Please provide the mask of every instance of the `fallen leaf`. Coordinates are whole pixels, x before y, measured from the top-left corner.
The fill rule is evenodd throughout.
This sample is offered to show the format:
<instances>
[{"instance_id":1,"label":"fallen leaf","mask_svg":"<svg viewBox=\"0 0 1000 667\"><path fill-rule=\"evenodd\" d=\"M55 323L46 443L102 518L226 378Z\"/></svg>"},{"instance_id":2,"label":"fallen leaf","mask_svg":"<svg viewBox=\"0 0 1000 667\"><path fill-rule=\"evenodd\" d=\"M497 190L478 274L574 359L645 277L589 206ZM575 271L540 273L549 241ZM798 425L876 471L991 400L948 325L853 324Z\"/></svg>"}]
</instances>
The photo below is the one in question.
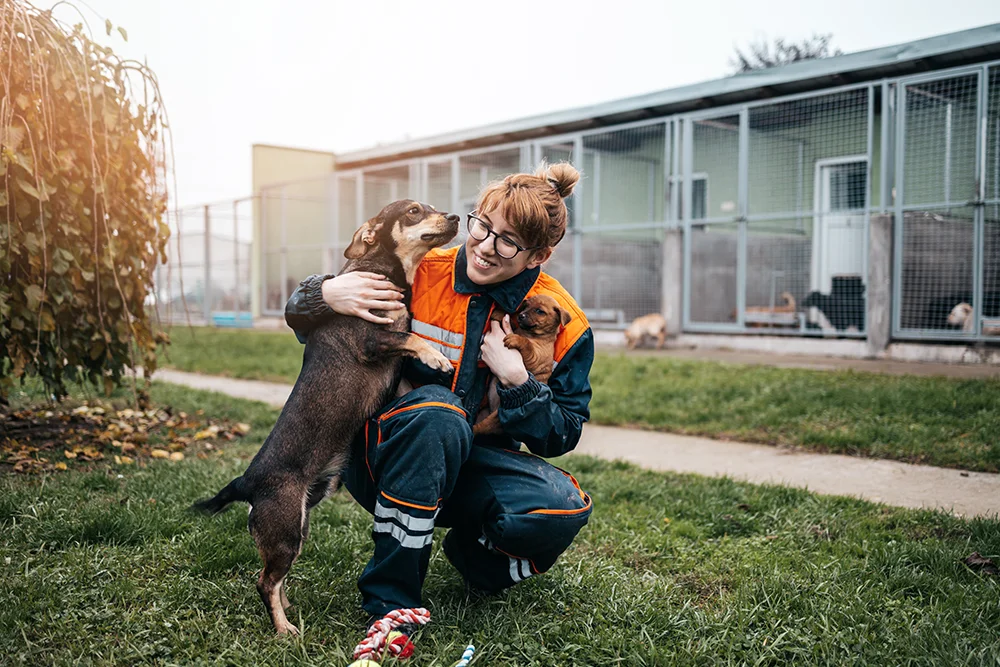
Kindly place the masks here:
<instances>
[{"instance_id":1,"label":"fallen leaf","mask_svg":"<svg viewBox=\"0 0 1000 667\"><path fill-rule=\"evenodd\" d=\"M64 454L67 459L73 459L77 458L77 453L73 451L65 450Z\"/></svg>"},{"instance_id":2,"label":"fallen leaf","mask_svg":"<svg viewBox=\"0 0 1000 667\"><path fill-rule=\"evenodd\" d=\"M182 461L184 458L184 454L181 452L174 452L169 455L169 460L174 461Z\"/></svg>"},{"instance_id":3,"label":"fallen leaf","mask_svg":"<svg viewBox=\"0 0 1000 667\"><path fill-rule=\"evenodd\" d=\"M250 432L251 428L250 424L244 423L237 423L234 428L235 431L243 435L245 435Z\"/></svg>"},{"instance_id":4,"label":"fallen leaf","mask_svg":"<svg viewBox=\"0 0 1000 667\"><path fill-rule=\"evenodd\" d=\"M54 466L55 469L63 471L67 470L67 465L63 462L57 462Z\"/></svg>"},{"instance_id":5,"label":"fallen leaf","mask_svg":"<svg viewBox=\"0 0 1000 667\"><path fill-rule=\"evenodd\" d=\"M156 448L158 449L152 449L150 455L152 458L156 458L163 459L169 458L170 454L165 450Z\"/></svg>"},{"instance_id":6,"label":"fallen leaf","mask_svg":"<svg viewBox=\"0 0 1000 667\"><path fill-rule=\"evenodd\" d=\"M963 561L968 567L974 571L993 576L1000 575L1000 571L990 558L981 556L978 552L974 552Z\"/></svg>"}]
</instances>

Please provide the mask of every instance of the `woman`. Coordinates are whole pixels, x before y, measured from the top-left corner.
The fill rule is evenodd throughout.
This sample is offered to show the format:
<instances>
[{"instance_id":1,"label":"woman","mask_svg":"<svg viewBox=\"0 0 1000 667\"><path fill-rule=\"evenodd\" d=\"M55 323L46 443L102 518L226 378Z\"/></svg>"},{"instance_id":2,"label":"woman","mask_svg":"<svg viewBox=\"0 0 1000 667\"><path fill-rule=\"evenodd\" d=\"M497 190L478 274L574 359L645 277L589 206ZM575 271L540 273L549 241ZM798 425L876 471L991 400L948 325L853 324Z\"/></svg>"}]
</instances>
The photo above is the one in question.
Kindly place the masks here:
<instances>
[{"instance_id":1,"label":"woman","mask_svg":"<svg viewBox=\"0 0 1000 667\"><path fill-rule=\"evenodd\" d=\"M515 174L487 186L480 195L476 211L468 216L469 235L463 246L429 253L419 267L412 287L412 330L453 360L454 373L447 375L409 359L404 375L417 388L386 406L355 441L351 463L343 478L352 496L374 515L374 554L358 580L365 610L376 620L397 609L419 607L435 526L450 527L443 544L445 555L473 588L496 592L549 569L590 517L591 502L573 477L538 458L558 456L575 448L589 414L590 386L588 377L593 358L593 335L582 312L565 290L539 269L565 234L568 213L564 202L580 178L576 169L565 163L541 168L534 174ZM369 311L402 308L401 296L381 275L349 273L339 276L312 276L301 283L287 303L285 319L303 342L310 328L334 312L387 323ZM494 307L512 314L527 296L542 293L553 297L572 317L555 342L555 367L546 387L531 376L517 351L505 348L502 340L511 327L488 319ZM490 374L498 379L503 434L473 437L471 425L484 399ZM403 655L413 651L408 636L415 628L401 627ZM534 455L518 451L523 442Z\"/></svg>"}]
</instances>

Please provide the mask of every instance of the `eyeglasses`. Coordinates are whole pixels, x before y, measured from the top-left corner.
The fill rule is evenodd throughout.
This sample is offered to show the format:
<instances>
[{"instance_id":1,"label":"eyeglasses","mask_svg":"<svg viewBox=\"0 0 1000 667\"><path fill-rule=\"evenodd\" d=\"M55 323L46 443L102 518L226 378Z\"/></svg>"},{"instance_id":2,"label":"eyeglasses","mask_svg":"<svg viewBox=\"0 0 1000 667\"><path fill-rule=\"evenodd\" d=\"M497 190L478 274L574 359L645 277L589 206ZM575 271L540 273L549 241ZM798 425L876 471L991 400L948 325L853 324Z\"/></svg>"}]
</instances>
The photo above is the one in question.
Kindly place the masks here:
<instances>
[{"instance_id":1,"label":"eyeglasses","mask_svg":"<svg viewBox=\"0 0 1000 667\"><path fill-rule=\"evenodd\" d=\"M540 249L545 246L537 246L529 248L525 248L506 236L501 235L494 231L490 225L473 213L467 215L469 235L476 241L485 241L490 235L494 236L494 252L501 257L507 259L512 259L521 252Z\"/></svg>"}]
</instances>

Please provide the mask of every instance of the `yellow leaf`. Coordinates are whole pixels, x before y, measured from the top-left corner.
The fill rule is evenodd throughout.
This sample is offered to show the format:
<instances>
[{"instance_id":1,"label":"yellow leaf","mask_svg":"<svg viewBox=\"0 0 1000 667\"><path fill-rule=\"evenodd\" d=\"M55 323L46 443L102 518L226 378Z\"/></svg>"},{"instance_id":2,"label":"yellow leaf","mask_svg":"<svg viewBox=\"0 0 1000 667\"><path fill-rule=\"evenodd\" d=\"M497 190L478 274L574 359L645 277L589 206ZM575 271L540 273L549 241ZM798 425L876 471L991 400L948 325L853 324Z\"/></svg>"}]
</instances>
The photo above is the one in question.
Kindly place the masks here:
<instances>
[{"instance_id":1,"label":"yellow leaf","mask_svg":"<svg viewBox=\"0 0 1000 667\"><path fill-rule=\"evenodd\" d=\"M165 450L161 449L153 449L150 454L152 458L165 459L169 457L169 453Z\"/></svg>"},{"instance_id":2,"label":"yellow leaf","mask_svg":"<svg viewBox=\"0 0 1000 667\"><path fill-rule=\"evenodd\" d=\"M61 470L67 470L67 465L63 462L59 462L54 465L55 470L56 469Z\"/></svg>"},{"instance_id":3,"label":"yellow leaf","mask_svg":"<svg viewBox=\"0 0 1000 667\"><path fill-rule=\"evenodd\" d=\"M218 426L213 425L209 427L196 433L194 437L195 440L201 440L211 438L216 436L220 430Z\"/></svg>"},{"instance_id":4,"label":"yellow leaf","mask_svg":"<svg viewBox=\"0 0 1000 667\"><path fill-rule=\"evenodd\" d=\"M121 464L128 465L132 464L135 460L131 457L127 456L121 456L119 457L115 457L120 459Z\"/></svg>"},{"instance_id":5,"label":"yellow leaf","mask_svg":"<svg viewBox=\"0 0 1000 667\"><path fill-rule=\"evenodd\" d=\"M249 433L251 429L251 425L244 423L237 423L234 430L238 432L243 435Z\"/></svg>"},{"instance_id":6,"label":"yellow leaf","mask_svg":"<svg viewBox=\"0 0 1000 667\"><path fill-rule=\"evenodd\" d=\"M73 459L77 458L77 454L74 452L65 449L64 454L67 459Z\"/></svg>"},{"instance_id":7,"label":"yellow leaf","mask_svg":"<svg viewBox=\"0 0 1000 667\"><path fill-rule=\"evenodd\" d=\"M169 455L169 460L176 462L184 460L184 454L181 452L174 452Z\"/></svg>"}]
</instances>

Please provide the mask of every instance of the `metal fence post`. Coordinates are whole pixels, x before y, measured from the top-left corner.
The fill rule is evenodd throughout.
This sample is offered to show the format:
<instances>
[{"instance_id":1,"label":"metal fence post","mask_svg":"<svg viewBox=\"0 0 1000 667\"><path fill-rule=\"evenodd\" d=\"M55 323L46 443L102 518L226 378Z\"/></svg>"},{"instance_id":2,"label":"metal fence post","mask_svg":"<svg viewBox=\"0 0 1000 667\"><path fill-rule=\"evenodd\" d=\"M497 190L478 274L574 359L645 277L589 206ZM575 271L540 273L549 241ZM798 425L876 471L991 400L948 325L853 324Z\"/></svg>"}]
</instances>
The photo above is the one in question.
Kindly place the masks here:
<instances>
[{"instance_id":1,"label":"metal fence post","mask_svg":"<svg viewBox=\"0 0 1000 667\"><path fill-rule=\"evenodd\" d=\"M902 315L902 262L905 221L903 208L904 198L904 158L906 111L906 84L898 83L896 89L895 112L893 120L895 125L895 141L893 163L893 176L894 232L894 247L896 251L893 258L892 301L892 335L898 335L901 329Z\"/></svg>"},{"instance_id":2,"label":"metal fence post","mask_svg":"<svg viewBox=\"0 0 1000 667\"><path fill-rule=\"evenodd\" d=\"M233 260L234 282L233 294L234 302L234 320L237 326L239 325L241 306L239 263L239 227L238 223L239 203L240 200L234 198L233 205L233 249L234 255Z\"/></svg>"},{"instance_id":3,"label":"metal fence post","mask_svg":"<svg viewBox=\"0 0 1000 667\"><path fill-rule=\"evenodd\" d=\"M692 248L691 227L693 182L692 184L693 161L693 125L689 117L681 120L682 142L682 178L681 215L683 222L682 230L683 252L683 274L682 329L686 329L690 324L691 312L692 266Z\"/></svg>"},{"instance_id":4,"label":"metal fence post","mask_svg":"<svg viewBox=\"0 0 1000 667\"><path fill-rule=\"evenodd\" d=\"M739 110L738 165L738 174L737 178L738 200L737 280L736 303L737 326L745 327L746 294L747 288L748 238L748 222L747 217L749 213L748 196L749 182L749 110L745 105Z\"/></svg>"},{"instance_id":5,"label":"metal fence post","mask_svg":"<svg viewBox=\"0 0 1000 667\"><path fill-rule=\"evenodd\" d=\"M576 204L573 209L573 218L572 222L574 235L573 256L574 260L573 269L573 297L579 302L583 301L582 271L583 257L583 237L581 223L582 183L578 183L573 194ZM571 158L582 170L583 160L583 138L578 135L574 140Z\"/></svg>"},{"instance_id":6,"label":"metal fence post","mask_svg":"<svg viewBox=\"0 0 1000 667\"><path fill-rule=\"evenodd\" d=\"M461 178L459 157L456 155L450 159L451 200L450 204L451 212L463 218L465 213L469 213L469 211L458 211L461 205L460 200L460 194Z\"/></svg>"},{"instance_id":7,"label":"metal fence post","mask_svg":"<svg viewBox=\"0 0 1000 667\"><path fill-rule=\"evenodd\" d=\"M280 276L279 274L281 300L279 306L280 309L287 301L289 296L287 288L287 230L286 207L287 196L286 189L283 185L280 191L280 241L281 245L280 252Z\"/></svg>"},{"instance_id":8,"label":"metal fence post","mask_svg":"<svg viewBox=\"0 0 1000 667\"><path fill-rule=\"evenodd\" d=\"M211 239L210 206L205 204L204 209L204 248L203 271L203 315L206 326L211 324L212 301L211 274Z\"/></svg>"},{"instance_id":9,"label":"metal fence post","mask_svg":"<svg viewBox=\"0 0 1000 667\"><path fill-rule=\"evenodd\" d=\"M989 70L988 65L983 65L978 74L976 133L975 198L973 217L973 250L974 254L973 267L973 315L975 319L974 333L977 339L983 338L985 267L984 249L985 243L985 208L987 171L986 166L987 149Z\"/></svg>"}]
</instances>

